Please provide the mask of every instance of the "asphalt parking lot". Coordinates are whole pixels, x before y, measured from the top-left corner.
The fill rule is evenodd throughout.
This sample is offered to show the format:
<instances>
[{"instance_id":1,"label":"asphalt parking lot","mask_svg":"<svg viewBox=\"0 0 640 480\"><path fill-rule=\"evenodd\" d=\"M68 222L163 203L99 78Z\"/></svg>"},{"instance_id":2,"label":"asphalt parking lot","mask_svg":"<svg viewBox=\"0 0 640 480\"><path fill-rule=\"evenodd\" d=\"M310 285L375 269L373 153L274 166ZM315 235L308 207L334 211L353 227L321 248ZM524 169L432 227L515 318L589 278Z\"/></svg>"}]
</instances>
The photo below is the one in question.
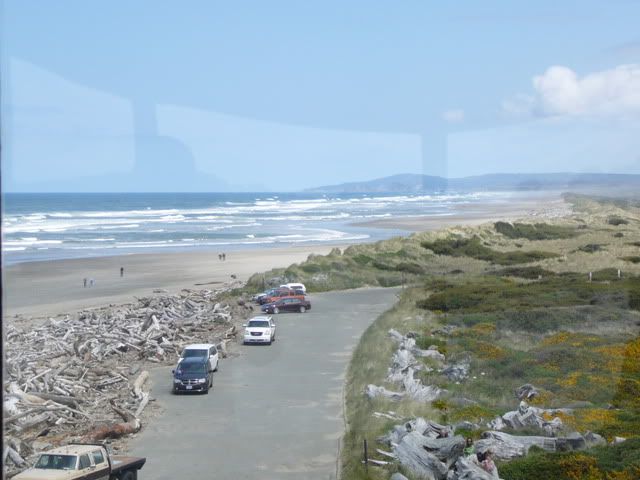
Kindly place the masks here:
<instances>
[{"instance_id":1,"label":"asphalt parking lot","mask_svg":"<svg viewBox=\"0 0 640 480\"><path fill-rule=\"evenodd\" d=\"M261 345L238 346L239 357L221 360L219 371L214 374L214 385L209 394L171 395L171 368L160 368L152 371L153 395L164 410L162 415L151 422L142 433L130 442L131 455L147 456L147 462L139 476L143 479L205 478L210 479L335 479L338 444L343 433L342 398L344 375L353 349L367 326L395 303L397 289L362 289L349 291L310 295L312 310L304 314L294 313L274 315L277 327L277 340L271 346Z\"/></svg>"}]
</instances>

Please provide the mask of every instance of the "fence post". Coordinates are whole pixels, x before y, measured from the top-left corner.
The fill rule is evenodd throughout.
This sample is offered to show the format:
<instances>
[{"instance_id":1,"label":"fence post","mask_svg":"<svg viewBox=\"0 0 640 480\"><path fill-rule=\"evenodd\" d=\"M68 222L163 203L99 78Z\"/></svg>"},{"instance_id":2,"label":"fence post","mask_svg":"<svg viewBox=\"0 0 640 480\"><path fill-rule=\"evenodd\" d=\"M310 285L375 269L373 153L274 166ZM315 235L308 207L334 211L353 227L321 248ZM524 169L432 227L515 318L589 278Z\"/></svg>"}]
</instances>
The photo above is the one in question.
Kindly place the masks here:
<instances>
[{"instance_id":1,"label":"fence post","mask_svg":"<svg viewBox=\"0 0 640 480\"><path fill-rule=\"evenodd\" d=\"M364 451L363 460L365 467L365 471L369 472L368 471L368 449L367 440L365 439L364 438L363 443Z\"/></svg>"}]
</instances>

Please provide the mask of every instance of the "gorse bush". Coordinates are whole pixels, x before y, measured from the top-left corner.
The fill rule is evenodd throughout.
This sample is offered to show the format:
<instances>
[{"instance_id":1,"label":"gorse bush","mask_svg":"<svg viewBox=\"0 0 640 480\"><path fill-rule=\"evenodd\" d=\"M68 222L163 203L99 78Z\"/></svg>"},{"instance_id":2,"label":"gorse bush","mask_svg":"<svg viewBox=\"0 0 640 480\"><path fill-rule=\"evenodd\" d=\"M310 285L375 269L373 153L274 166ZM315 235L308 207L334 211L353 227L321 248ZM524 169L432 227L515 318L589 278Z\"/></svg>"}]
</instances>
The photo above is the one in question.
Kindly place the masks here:
<instances>
[{"instance_id":1,"label":"gorse bush","mask_svg":"<svg viewBox=\"0 0 640 480\"><path fill-rule=\"evenodd\" d=\"M575 237L578 233L574 228L565 226L559 226L540 223L533 224L517 223L510 223L501 221L494 224L495 230L505 236L512 239L518 239L522 238L530 240L543 240L566 239Z\"/></svg>"},{"instance_id":2,"label":"gorse bush","mask_svg":"<svg viewBox=\"0 0 640 480\"><path fill-rule=\"evenodd\" d=\"M628 440L620 444L606 447L598 447L582 452L571 452L551 453L536 451L531 451L527 457L516 459L499 467L500 476L506 480L534 480L547 479L570 480L637 480L640 476L640 438Z\"/></svg>"}]
</instances>

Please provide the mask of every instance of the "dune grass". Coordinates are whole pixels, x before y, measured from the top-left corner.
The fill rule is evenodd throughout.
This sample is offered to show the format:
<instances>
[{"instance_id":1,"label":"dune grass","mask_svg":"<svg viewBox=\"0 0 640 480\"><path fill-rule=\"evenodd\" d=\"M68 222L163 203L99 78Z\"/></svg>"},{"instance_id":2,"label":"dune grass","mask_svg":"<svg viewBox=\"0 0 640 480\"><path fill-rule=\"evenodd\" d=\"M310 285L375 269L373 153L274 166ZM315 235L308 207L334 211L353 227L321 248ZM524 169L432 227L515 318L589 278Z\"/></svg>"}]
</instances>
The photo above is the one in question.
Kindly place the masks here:
<instances>
[{"instance_id":1,"label":"dune grass","mask_svg":"<svg viewBox=\"0 0 640 480\"><path fill-rule=\"evenodd\" d=\"M616 436L635 438L640 431L640 387L638 326L640 322L640 265L637 261L640 233L640 202L612 201L581 196L568 196L576 211L572 217L547 223L513 223L451 228L441 232L426 232L369 244L356 245L321 256L310 256L305 262L252 277L247 288L254 291L289 281L302 281L310 292L369 286L407 286L396 306L373 323L363 336L349 364L345 394L347 426L341 457L343 479L387 479L399 466L365 469L361 463L363 439L368 439L372 458L385 459L375 453L376 439L402 421L374 417L372 413L393 411L401 420L421 416L442 422L468 421L483 425L490 419L518 406L513 390L525 383L534 383L541 392L532 403L542 407L575 407L574 414L562 418L568 430L595 431L610 439ZM444 387L449 393L433 404L418 404L409 401L367 400L363 390L370 383L397 390L401 387L385 383L395 344L386 333L392 327L403 333L416 332L418 347L436 346L450 364L469 360L470 377L456 384L435 370L416 374L424 383ZM602 449L604 453L580 452L589 458L552 455L538 458L553 473L589 466L612 479L634 478L633 442L628 450ZM501 467L502 479L534 479L528 458ZM628 459L614 465L609 461L617 455ZM458 432L477 437L482 430ZM616 216L625 222L609 222Z\"/></svg>"},{"instance_id":2,"label":"dune grass","mask_svg":"<svg viewBox=\"0 0 640 480\"><path fill-rule=\"evenodd\" d=\"M576 236L580 233L576 228L562 225L554 225L543 223L528 224L526 223L510 223L501 221L494 224L494 227L497 232L509 238L514 239L543 240L572 238Z\"/></svg>"}]
</instances>

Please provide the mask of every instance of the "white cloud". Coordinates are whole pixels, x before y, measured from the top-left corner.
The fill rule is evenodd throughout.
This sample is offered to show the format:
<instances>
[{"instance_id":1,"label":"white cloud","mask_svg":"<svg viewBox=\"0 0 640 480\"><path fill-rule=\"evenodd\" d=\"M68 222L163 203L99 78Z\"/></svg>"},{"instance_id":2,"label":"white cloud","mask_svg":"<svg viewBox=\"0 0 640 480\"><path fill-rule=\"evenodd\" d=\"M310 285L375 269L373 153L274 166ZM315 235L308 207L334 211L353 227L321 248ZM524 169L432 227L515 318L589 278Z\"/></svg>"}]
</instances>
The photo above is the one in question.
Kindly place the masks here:
<instances>
[{"instance_id":1,"label":"white cloud","mask_svg":"<svg viewBox=\"0 0 640 480\"><path fill-rule=\"evenodd\" d=\"M451 109L443 112L442 117L446 122L451 123L459 123L465 120L465 114L464 110L460 109Z\"/></svg>"},{"instance_id":2,"label":"white cloud","mask_svg":"<svg viewBox=\"0 0 640 480\"><path fill-rule=\"evenodd\" d=\"M640 64L622 65L612 69L593 73L580 77L572 69L562 66L551 66L544 74L535 76L532 81L535 95L519 95L502 103L503 109L509 114L530 114L542 116L613 116L640 114Z\"/></svg>"}]
</instances>

